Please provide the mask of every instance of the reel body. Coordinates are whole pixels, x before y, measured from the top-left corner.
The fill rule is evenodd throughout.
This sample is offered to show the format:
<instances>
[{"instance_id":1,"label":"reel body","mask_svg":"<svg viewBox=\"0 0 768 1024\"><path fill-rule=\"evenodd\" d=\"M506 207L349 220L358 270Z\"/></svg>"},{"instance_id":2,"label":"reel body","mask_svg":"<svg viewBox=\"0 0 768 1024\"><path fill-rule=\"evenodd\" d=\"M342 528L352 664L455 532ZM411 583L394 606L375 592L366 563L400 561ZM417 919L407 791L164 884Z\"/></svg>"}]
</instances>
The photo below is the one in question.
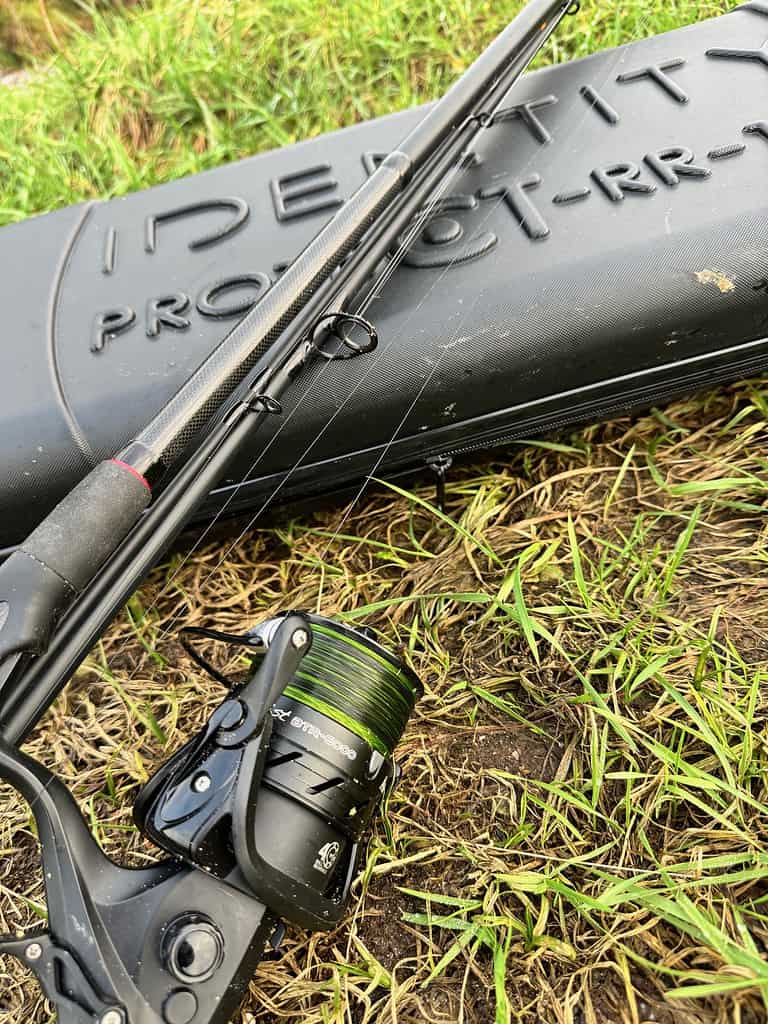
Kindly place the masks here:
<instances>
[{"instance_id":1,"label":"reel body","mask_svg":"<svg viewBox=\"0 0 768 1024\"><path fill-rule=\"evenodd\" d=\"M282 693L271 706L259 737L249 732L245 710L252 692L262 693L275 683L271 646L293 616L268 622L249 636L268 651L246 684L218 709L205 729L161 769L141 794L135 810L137 824L163 849L223 878L239 872L248 892L266 903L278 915L307 928L328 929L341 918L354 874L359 840L396 775L391 753L421 690L419 681L368 635L314 615L305 619L311 640L297 662L281 665L285 674L276 682Z\"/></svg>"}]
</instances>

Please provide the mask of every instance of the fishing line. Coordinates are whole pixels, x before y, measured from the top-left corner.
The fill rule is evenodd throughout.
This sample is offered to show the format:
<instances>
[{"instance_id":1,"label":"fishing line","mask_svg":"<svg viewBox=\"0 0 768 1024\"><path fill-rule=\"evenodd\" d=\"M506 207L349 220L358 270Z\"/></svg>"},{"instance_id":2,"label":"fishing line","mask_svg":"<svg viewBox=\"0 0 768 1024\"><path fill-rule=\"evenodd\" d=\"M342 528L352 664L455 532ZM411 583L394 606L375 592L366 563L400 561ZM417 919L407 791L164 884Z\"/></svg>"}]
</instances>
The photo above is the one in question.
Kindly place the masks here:
<instances>
[{"instance_id":1,"label":"fishing line","mask_svg":"<svg viewBox=\"0 0 768 1024\"><path fill-rule=\"evenodd\" d=\"M278 428L264 446L241 479L232 489L229 495L168 579L150 606L145 610L144 615L149 614L156 606L159 599L166 593L169 586L185 566L213 528L225 514L226 510L253 471L279 437L291 419L300 409L309 397L318 381L327 370L322 366L317 376L309 382L289 414L281 419ZM417 219L404 237L395 255L397 263L389 273L390 278L413 241L419 234L450 186L463 169L459 162L451 170L419 213ZM230 548L226 550L217 564L202 581L206 583L219 568L232 549L274 499L333 421L339 409L335 411L267 497L240 535L233 542ZM369 367L341 405L342 409L369 371ZM385 351L399 338L396 334L386 346Z\"/></svg>"},{"instance_id":2,"label":"fishing line","mask_svg":"<svg viewBox=\"0 0 768 1024\"><path fill-rule=\"evenodd\" d=\"M215 574L232 551L276 497L312 449L352 398L391 347L399 341L413 316L420 310L431 292L430 288L397 333L390 338L386 345L379 348L378 353L362 370L345 398L324 424L235 538L221 556L219 561L202 581L204 585ZM374 284L361 308L363 313L377 296L377 291L385 274L390 278L448 190L464 169L460 164L452 170L425 206L417 221L408 231L395 253L396 263L388 262L385 270ZM243 478L234 488L232 493L206 529L205 534L214 526L255 468L312 392L323 371L309 383L289 414L282 419L278 428L266 444ZM197 544L186 555L176 571L180 571L197 548ZM454 264L453 258L446 271ZM443 278L442 273L435 285Z\"/></svg>"},{"instance_id":3,"label":"fishing line","mask_svg":"<svg viewBox=\"0 0 768 1024\"><path fill-rule=\"evenodd\" d=\"M201 585L207 584L290 479L317 442L344 409L392 346L401 340L409 324L456 263L455 255L435 279L400 328L365 366L345 398L240 531L222 553L216 564L204 577ZM220 520L250 475L309 397L327 368L322 366L319 373L309 382L289 414L282 419L277 429L264 446L247 471L168 579L143 614L144 619L153 611L172 583ZM364 313L378 296L377 290L391 278L412 243L418 235L448 189L466 169L462 164L463 154L457 154L457 161L429 199L411 228L406 232L394 253L398 261L389 260L384 270L369 291L360 308ZM391 447L408 416L437 370L446 350L445 346L435 365L423 383L354 497L325 547L325 556ZM599 84L604 85L624 58L624 51L633 44L629 43L617 49L616 59L610 64ZM592 112L587 105L580 120L572 125L565 137L566 142L579 132ZM167 639L183 612L177 611L158 636L158 642ZM500 196L489 208L479 226L484 226L504 202ZM485 133L495 126L492 119L489 124L481 125L474 142L481 141ZM532 154L523 167L527 170L538 154ZM138 671L138 666L127 679L132 681ZM571 110L577 105L575 99L571 104ZM479 296L471 308L475 309ZM645 17L643 27L649 22Z\"/></svg>"},{"instance_id":4,"label":"fishing line","mask_svg":"<svg viewBox=\"0 0 768 1024\"><path fill-rule=\"evenodd\" d=\"M284 691L285 695L327 716L363 739L385 758L392 755L416 703L422 693L422 686L416 676L401 665L398 659L385 653L359 632L332 621L316 617L311 623L313 642L289 686Z\"/></svg>"},{"instance_id":5,"label":"fishing line","mask_svg":"<svg viewBox=\"0 0 768 1024\"><path fill-rule=\"evenodd\" d=\"M499 96L498 91L502 87L505 73L501 73L500 78L489 86L490 105L492 112L469 115L454 132L458 137L474 123L478 126L462 150L455 157L449 156L452 162L448 172L444 174L442 180L433 186L426 202L417 216L415 221L401 238L400 248L390 258L385 270L374 283L366 303L366 307L384 282L390 279L413 240L421 230L456 177L465 170L465 163L472 154L470 147L474 145L482 135L482 129L493 125L493 116L514 84L522 69L508 68L506 74L514 74L515 78ZM211 526L215 525L238 492L240 484L238 484L214 517ZM439 167L441 160L446 154L438 150L432 161L433 169ZM299 464L305 455L300 455L287 475L288 477ZM309 393L306 389L297 404L297 408L301 406ZM452 142L448 138L444 147L450 155ZM252 465L250 472L268 448L268 444ZM277 489L266 499L268 505L281 485L279 483ZM281 433L284 423L279 428L272 440ZM568 13L574 13L578 8L577 4ZM426 174L430 173L428 164L424 169ZM196 549L196 544L186 558ZM553 25L550 34L555 30ZM375 230L374 224L370 230Z\"/></svg>"},{"instance_id":6,"label":"fishing line","mask_svg":"<svg viewBox=\"0 0 768 1024\"><path fill-rule=\"evenodd\" d=\"M210 532L222 517L227 507L234 499L247 478L278 437L289 421L311 393L317 378L308 384L291 413L281 422L277 430L253 462L242 480L235 487L232 492L165 582L148 607L142 611L142 619L146 619L156 608L161 598L168 593L170 585L177 577ZM335 418L336 413L345 406L367 375L376 366L375 362L365 372L340 407L329 419L254 514L241 532L220 556L216 564L202 579L202 587L218 572L224 561L257 519L270 504ZM462 169L461 165L455 165L420 213L409 234L410 241L406 240L400 247L398 257L400 261L411 242L421 230L445 192ZM171 616L164 628L160 630L155 642L159 643L168 638L184 612L180 609ZM134 680L141 666L137 666L126 678L126 682ZM127 645L127 640L117 646L116 654ZM387 351L399 335L395 335L386 347ZM326 371L321 367L320 375Z\"/></svg>"},{"instance_id":7,"label":"fishing line","mask_svg":"<svg viewBox=\"0 0 768 1024\"><path fill-rule=\"evenodd\" d=\"M217 563L203 579L203 585L208 582L270 504L346 405L391 346L400 340L412 317L416 315L456 262L454 256L433 282L400 329L389 341L385 348L363 371L338 409L334 411L312 441L299 456L285 475L251 517L241 531L224 551ZM377 292L394 274L408 249L453 183L466 169L463 165L464 153L459 153L450 171L422 209L422 213L402 238L400 244L358 309L365 313L377 296ZM241 482L237 485L194 546L186 555L147 611L153 610L168 585L184 567L212 528L216 525L249 476L309 396L319 377L316 377L305 389L290 414L281 421L280 425L254 461ZM364 491L374 473L389 450L409 413L440 365L444 350L437 364L429 375L390 438L327 546L326 552ZM472 144L478 143L495 124L492 119L489 123L480 125ZM580 121L576 123L566 137L566 141L579 131L590 114L586 108ZM493 216L503 202L503 196L489 207L481 227ZM615 61L608 70L602 84L608 78L624 55L620 50ZM524 166L528 168L536 156L532 155ZM169 632L180 613L166 627ZM508 93L498 101L500 106Z\"/></svg>"}]
</instances>

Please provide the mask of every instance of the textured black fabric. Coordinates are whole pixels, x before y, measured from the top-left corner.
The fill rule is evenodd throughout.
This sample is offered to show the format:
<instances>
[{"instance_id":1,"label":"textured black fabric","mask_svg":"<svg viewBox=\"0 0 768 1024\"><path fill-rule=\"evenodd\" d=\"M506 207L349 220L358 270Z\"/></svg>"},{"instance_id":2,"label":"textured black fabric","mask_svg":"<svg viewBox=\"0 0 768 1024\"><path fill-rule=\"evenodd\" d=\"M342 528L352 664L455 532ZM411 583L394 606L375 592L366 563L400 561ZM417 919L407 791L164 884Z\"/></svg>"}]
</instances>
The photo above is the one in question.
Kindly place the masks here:
<instances>
[{"instance_id":1,"label":"textured black fabric","mask_svg":"<svg viewBox=\"0 0 768 1024\"><path fill-rule=\"evenodd\" d=\"M768 363L768 68L760 56L768 39L768 5L756 1L722 18L527 76L517 87L471 167L456 181L384 293L367 311L381 338L376 354L317 367L296 385L229 481L249 480L234 493L224 484L208 508L258 506L279 486L280 498L310 496L367 476L419 465L436 454L461 451L662 400L675 394L761 371ZM0 296L5 316L0 355L0 547L17 543L85 471L136 434L233 325L233 310L257 299L377 162L418 121L420 111L409 111L107 203L69 209L0 230Z\"/></svg>"}]
</instances>

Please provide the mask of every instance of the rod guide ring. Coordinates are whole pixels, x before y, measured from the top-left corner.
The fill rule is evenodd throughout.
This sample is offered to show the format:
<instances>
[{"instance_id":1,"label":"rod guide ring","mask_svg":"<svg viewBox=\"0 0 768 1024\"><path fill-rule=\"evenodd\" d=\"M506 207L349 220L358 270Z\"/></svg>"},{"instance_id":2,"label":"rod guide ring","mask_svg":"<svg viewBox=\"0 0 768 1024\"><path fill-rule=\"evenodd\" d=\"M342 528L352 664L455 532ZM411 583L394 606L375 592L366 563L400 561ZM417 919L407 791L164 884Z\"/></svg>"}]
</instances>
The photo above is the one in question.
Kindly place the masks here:
<instances>
[{"instance_id":1,"label":"rod guide ring","mask_svg":"<svg viewBox=\"0 0 768 1024\"><path fill-rule=\"evenodd\" d=\"M310 333L309 340L317 355L329 361L348 358L374 351L378 345L378 333L374 325L363 316L343 311L325 313L315 321ZM337 336L342 343L343 347L349 350L350 355L342 355L340 350L333 352L326 352L317 345L317 335L320 328L326 323L330 323L330 328ZM368 344L360 344L354 341L345 333L338 330L345 323L353 324L362 327L368 337Z\"/></svg>"}]
</instances>

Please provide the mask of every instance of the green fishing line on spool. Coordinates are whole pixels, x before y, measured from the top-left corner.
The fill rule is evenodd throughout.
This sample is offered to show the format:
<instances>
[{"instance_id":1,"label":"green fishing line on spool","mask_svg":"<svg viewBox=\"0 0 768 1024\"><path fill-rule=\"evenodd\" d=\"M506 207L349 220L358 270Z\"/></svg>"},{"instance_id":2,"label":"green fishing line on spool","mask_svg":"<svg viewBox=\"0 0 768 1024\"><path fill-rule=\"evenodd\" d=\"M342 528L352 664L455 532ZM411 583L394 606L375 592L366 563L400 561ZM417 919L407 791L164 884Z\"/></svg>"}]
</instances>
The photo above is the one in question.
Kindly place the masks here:
<instances>
[{"instance_id":1,"label":"green fishing line on spool","mask_svg":"<svg viewBox=\"0 0 768 1024\"><path fill-rule=\"evenodd\" d=\"M405 728L408 719L423 690L419 680L393 656L364 634L327 619L311 616L313 640L311 649L303 659L293 681L285 690L285 695L325 715L357 735L386 757L391 755Z\"/></svg>"}]
</instances>

